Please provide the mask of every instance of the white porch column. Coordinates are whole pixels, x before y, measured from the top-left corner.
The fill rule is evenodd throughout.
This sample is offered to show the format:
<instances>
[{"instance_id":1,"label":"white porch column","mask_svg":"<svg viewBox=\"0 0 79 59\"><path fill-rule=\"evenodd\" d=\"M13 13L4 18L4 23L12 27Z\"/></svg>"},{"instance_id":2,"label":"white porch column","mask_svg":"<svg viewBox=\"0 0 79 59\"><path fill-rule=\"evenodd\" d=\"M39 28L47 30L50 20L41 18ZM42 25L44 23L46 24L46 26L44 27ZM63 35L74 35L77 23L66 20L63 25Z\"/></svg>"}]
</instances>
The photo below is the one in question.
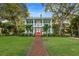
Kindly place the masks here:
<instances>
[{"instance_id":1,"label":"white porch column","mask_svg":"<svg viewBox=\"0 0 79 59\"><path fill-rule=\"evenodd\" d=\"M50 25L51 27L50 30L51 35L53 33L52 26L52 20L51 18Z\"/></svg>"},{"instance_id":2,"label":"white porch column","mask_svg":"<svg viewBox=\"0 0 79 59\"><path fill-rule=\"evenodd\" d=\"M25 25L27 25L27 20L25 18L24 22L25 20ZM27 31L25 27L25 34L27 34Z\"/></svg>"},{"instance_id":3,"label":"white porch column","mask_svg":"<svg viewBox=\"0 0 79 59\"><path fill-rule=\"evenodd\" d=\"M35 20L33 18L33 36L35 33Z\"/></svg>"},{"instance_id":4,"label":"white porch column","mask_svg":"<svg viewBox=\"0 0 79 59\"><path fill-rule=\"evenodd\" d=\"M43 18L42 21L42 36L44 34L43 29L44 23L43 22Z\"/></svg>"}]
</instances>

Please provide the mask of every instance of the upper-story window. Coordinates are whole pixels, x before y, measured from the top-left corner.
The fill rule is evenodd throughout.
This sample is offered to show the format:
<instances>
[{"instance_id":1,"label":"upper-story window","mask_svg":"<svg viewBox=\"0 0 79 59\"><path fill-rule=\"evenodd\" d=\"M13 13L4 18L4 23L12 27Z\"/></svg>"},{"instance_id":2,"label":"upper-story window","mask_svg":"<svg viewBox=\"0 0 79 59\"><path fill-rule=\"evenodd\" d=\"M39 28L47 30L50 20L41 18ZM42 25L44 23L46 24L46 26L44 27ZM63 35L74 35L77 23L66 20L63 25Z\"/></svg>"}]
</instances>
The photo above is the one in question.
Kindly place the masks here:
<instances>
[{"instance_id":1,"label":"upper-story window","mask_svg":"<svg viewBox=\"0 0 79 59\"><path fill-rule=\"evenodd\" d=\"M27 20L27 23L33 23L33 20Z\"/></svg>"},{"instance_id":2,"label":"upper-story window","mask_svg":"<svg viewBox=\"0 0 79 59\"><path fill-rule=\"evenodd\" d=\"M44 23L50 23L50 20L44 20Z\"/></svg>"},{"instance_id":3,"label":"upper-story window","mask_svg":"<svg viewBox=\"0 0 79 59\"><path fill-rule=\"evenodd\" d=\"M35 26L39 27L40 25L41 27L41 20L35 20Z\"/></svg>"}]
</instances>

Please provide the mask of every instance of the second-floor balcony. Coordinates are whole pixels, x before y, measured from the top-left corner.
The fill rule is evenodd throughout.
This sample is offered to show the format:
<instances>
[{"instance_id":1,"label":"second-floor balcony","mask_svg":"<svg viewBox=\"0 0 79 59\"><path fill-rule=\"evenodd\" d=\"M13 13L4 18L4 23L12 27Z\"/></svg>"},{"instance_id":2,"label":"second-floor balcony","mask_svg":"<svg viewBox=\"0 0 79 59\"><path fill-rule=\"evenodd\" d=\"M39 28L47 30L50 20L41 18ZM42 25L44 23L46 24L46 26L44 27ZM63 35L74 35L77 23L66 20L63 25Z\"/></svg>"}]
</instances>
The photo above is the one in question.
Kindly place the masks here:
<instances>
[{"instance_id":1,"label":"second-floor balcony","mask_svg":"<svg viewBox=\"0 0 79 59\"><path fill-rule=\"evenodd\" d=\"M49 23L26 23L29 25L33 25L33 27L43 27L45 25L43 24L48 24L49 26Z\"/></svg>"},{"instance_id":2,"label":"second-floor balcony","mask_svg":"<svg viewBox=\"0 0 79 59\"><path fill-rule=\"evenodd\" d=\"M34 22L33 27L42 27L44 25L41 23L35 23Z\"/></svg>"}]
</instances>

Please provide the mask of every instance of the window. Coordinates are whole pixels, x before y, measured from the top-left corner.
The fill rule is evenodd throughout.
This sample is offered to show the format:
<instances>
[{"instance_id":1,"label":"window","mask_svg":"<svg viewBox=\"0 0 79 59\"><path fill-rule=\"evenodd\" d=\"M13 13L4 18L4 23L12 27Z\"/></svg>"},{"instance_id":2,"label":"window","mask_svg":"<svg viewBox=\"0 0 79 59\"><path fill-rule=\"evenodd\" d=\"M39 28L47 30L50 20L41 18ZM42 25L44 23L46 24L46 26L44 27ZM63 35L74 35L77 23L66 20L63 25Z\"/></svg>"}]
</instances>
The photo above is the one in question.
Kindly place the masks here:
<instances>
[{"instance_id":1,"label":"window","mask_svg":"<svg viewBox=\"0 0 79 59\"><path fill-rule=\"evenodd\" d=\"M33 20L27 20L27 23L33 23Z\"/></svg>"},{"instance_id":2,"label":"window","mask_svg":"<svg viewBox=\"0 0 79 59\"><path fill-rule=\"evenodd\" d=\"M49 20L44 20L44 23L49 23L51 21Z\"/></svg>"}]
</instances>

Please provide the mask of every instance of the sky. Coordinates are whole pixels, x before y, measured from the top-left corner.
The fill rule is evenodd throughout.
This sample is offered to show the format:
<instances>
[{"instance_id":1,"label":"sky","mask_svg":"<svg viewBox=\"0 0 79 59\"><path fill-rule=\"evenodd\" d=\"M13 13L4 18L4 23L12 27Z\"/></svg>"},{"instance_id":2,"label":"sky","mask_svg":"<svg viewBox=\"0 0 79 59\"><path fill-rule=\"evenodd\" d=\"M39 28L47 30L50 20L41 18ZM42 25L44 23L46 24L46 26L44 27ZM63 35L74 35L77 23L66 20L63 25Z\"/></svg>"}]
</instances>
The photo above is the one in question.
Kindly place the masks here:
<instances>
[{"instance_id":1,"label":"sky","mask_svg":"<svg viewBox=\"0 0 79 59\"><path fill-rule=\"evenodd\" d=\"M31 17L40 17L40 14L42 14L42 17L51 17L51 13L49 12L45 12L44 10L44 6L42 4L38 3L27 3L26 7L27 5L27 7Z\"/></svg>"}]
</instances>

